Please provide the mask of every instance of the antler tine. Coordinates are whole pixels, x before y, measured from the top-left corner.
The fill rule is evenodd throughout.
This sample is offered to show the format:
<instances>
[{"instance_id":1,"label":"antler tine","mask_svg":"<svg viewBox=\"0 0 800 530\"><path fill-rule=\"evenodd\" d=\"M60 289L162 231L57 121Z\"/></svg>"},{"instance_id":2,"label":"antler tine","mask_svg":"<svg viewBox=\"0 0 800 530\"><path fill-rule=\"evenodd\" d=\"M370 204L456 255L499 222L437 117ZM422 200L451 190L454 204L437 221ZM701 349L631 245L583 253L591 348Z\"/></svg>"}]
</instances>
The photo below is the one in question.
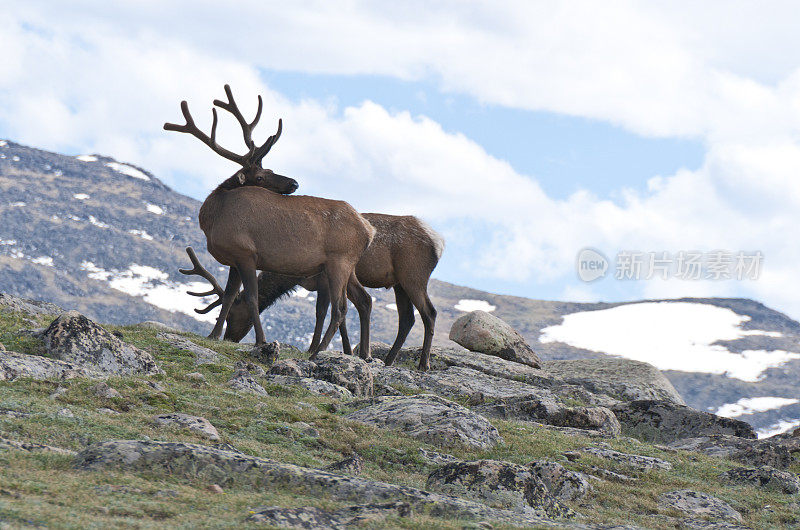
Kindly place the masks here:
<instances>
[{"instance_id":1,"label":"antler tine","mask_svg":"<svg viewBox=\"0 0 800 530\"><path fill-rule=\"evenodd\" d=\"M252 155L255 149L255 145L252 139L252 133L256 125L260 119L263 108L263 101L260 95L258 97L258 107L256 115L252 122L248 123L242 113L235 101L230 87L227 83L224 87L228 101L226 102L217 99L213 100L213 104L231 113L239 123L241 127L244 140L249 150L248 156Z\"/></svg>"},{"instance_id":2,"label":"antler tine","mask_svg":"<svg viewBox=\"0 0 800 530\"><path fill-rule=\"evenodd\" d=\"M248 160L252 154L252 149L245 155L239 155L220 146L216 142L216 129L218 121L218 117L215 109L212 109L213 119L211 135L209 136L202 132L196 125L191 115L186 101L181 101L181 110L186 122L184 125L180 125L171 123L165 123L163 127L166 130L191 134L208 146L216 153L225 158L244 166L247 164Z\"/></svg>"},{"instance_id":3,"label":"antler tine","mask_svg":"<svg viewBox=\"0 0 800 530\"><path fill-rule=\"evenodd\" d=\"M203 267L199 261L192 247L187 247L186 251L193 265L193 269L179 269L179 272L186 275L198 275L209 281L212 287L210 291L204 293L188 291L186 292L192 296L203 297L216 294L218 298L206 307L202 309L195 309L196 313L205 314L222 303L222 299L224 291L217 281L213 274Z\"/></svg>"},{"instance_id":4,"label":"antler tine","mask_svg":"<svg viewBox=\"0 0 800 530\"><path fill-rule=\"evenodd\" d=\"M256 149L252 157L253 162L260 165L262 160L271 149L273 145L277 142L281 135L282 131L282 119L279 119L278 127L276 133L268 138L266 142L260 147Z\"/></svg>"}]
</instances>

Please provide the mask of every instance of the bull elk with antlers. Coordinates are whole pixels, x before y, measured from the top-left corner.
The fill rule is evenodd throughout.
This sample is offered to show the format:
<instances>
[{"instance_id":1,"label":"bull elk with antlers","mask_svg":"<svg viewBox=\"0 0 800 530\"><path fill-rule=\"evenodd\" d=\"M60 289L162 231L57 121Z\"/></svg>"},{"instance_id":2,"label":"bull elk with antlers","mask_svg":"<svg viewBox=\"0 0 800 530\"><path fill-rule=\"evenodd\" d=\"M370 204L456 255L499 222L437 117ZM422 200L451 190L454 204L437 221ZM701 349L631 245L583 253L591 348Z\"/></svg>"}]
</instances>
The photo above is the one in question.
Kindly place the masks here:
<instances>
[{"instance_id":1,"label":"bull elk with antlers","mask_svg":"<svg viewBox=\"0 0 800 530\"><path fill-rule=\"evenodd\" d=\"M280 137L283 122L279 120L277 132L259 147L252 139L252 132L260 118L263 104L259 95L256 116L250 123L246 120L234 100L230 87L224 86L228 101L214 100L213 105L232 113L241 126L247 153L240 155L219 146L216 141L217 111L212 107L213 121L210 135L206 135L195 124L186 101L181 102L181 109L186 122L183 126L165 122L164 129L193 135L221 156L240 165L241 169L215 189L202 204L199 215L200 226L206 236L208 250L217 261L230 267L227 284L217 305L223 306L209 338L220 338L230 308L242 285L244 289L243 296L251 323L255 327L256 344L266 343L258 308L258 270L299 278L321 275L324 279L331 301L331 320L323 339L311 353L311 358L327 347L346 313L346 288L357 291L372 302L356 277L354 268L375 234L375 229L346 202L307 196L288 195L297 189L297 181L261 167L262 160ZM362 356L369 357L368 315L366 330L362 327L361 341Z\"/></svg>"},{"instance_id":2,"label":"bull elk with antlers","mask_svg":"<svg viewBox=\"0 0 800 530\"><path fill-rule=\"evenodd\" d=\"M436 311L427 294L428 281L443 252L444 239L419 218L411 216L398 216L364 212L364 216L376 230L376 235L356 266L356 276L363 286L375 288L394 288L399 321L397 336L385 360L386 365L392 364L415 322L414 308L418 309L425 329L419 368L425 370L430 369L430 350L435 327ZM300 286L310 291L317 291L316 320L314 334L309 351L313 351L321 339L322 329L329 302L325 281L321 275L304 279L299 279L266 272L262 272L258 278L258 308L260 313L283 296ZM236 342L242 340L251 328L251 321L246 303L241 295L235 300L228 315L224 338ZM215 289L207 293L192 293L199 296L222 291L212 274L201 266L193 252L188 249L189 255L195 267L191 272L207 279ZM339 328L345 354L352 354L345 324L343 320ZM348 296L358 307L357 294L348 288Z\"/></svg>"}]
</instances>

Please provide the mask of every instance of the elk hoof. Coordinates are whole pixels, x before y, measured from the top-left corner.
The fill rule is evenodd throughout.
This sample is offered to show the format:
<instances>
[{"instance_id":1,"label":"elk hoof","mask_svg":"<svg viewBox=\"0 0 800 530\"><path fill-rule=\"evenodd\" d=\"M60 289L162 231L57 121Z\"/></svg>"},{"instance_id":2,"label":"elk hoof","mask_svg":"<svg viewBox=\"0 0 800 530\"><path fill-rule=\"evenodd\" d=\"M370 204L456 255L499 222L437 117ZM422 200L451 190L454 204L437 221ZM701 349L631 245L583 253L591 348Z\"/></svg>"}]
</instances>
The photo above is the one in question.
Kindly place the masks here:
<instances>
[{"instance_id":1,"label":"elk hoof","mask_svg":"<svg viewBox=\"0 0 800 530\"><path fill-rule=\"evenodd\" d=\"M420 363L418 367L418 370L423 371L429 371L431 368L430 363Z\"/></svg>"}]
</instances>

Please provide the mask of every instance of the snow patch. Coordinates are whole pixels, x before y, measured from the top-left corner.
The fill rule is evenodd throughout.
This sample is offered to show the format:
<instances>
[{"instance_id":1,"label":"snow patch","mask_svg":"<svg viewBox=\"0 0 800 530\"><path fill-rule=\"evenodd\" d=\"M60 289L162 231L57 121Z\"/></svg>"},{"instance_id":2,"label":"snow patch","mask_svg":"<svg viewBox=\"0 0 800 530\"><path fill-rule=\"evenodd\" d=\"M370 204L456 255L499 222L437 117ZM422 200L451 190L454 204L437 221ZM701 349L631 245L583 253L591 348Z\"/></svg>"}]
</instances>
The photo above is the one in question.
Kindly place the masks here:
<instances>
[{"instance_id":1,"label":"snow patch","mask_svg":"<svg viewBox=\"0 0 800 530\"><path fill-rule=\"evenodd\" d=\"M188 295L186 291L206 291L209 285L205 282L193 282L181 283L169 280L168 274L155 268L136 264L133 264L125 271L107 270L97 266L93 262L83 261L80 268L86 271L89 278L106 282L111 288L135 297L141 297L146 302L168 311L182 313L202 322L215 323L217 310L204 315L197 314L194 309L212 301L214 297L201 299Z\"/></svg>"},{"instance_id":2,"label":"snow patch","mask_svg":"<svg viewBox=\"0 0 800 530\"><path fill-rule=\"evenodd\" d=\"M757 382L766 369L779 366L793 359L800 359L800 354L781 350L747 350L740 353L733 352L714 342L735 340L750 335L773 336L767 332L756 330L743 330L741 326L750 320L749 316L740 315L729 309L708 304L685 302L645 302L623 305L607 309L574 313L563 316L563 323L542 329L539 341L543 343L562 342L576 347L650 363L660 369L719 374L749 382Z\"/></svg>"},{"instance_id":3,"label":"snow patch","mask_svg":"<svg viewBox=\"0 0 800 530\"><path fill-rule=\"evenodd\" d=\"M0 140L0 147L4 147L7 146L7 141L5 140Z\"/></svg>"},{"instance_id":4,"label":"snow patch","mask_svg":"<svg viewBox=\"0 0 800 530\"><path fill-rule=\"evenodd\" d=\"M796 427L800 426L800 419L796 420L782 420L777 423L756 432L758 439L767 438L790 431Z\"/></svg>"},{"instance_id":5,"label":"snow patch","mask_svg":"<svg viewBox=\"0 0 800 530\"><path fill-rule=\"evenodd\" d=\"M52 257L45 256L41 256L31 260L33 263L45 266L53 267L54 265L54 261Z\"/></svg>"},{"instance_id":6,"label":"snow patch","mask_svg":"<svg viewBox=\"0 0 800 530\"><path fill-rule=\"evenodd\" d=\"M75 157L77 160L85 162L95 162L98 160L96 156L90 155L80 155Z\"/></svg>"},{"instance_id":7,"label":"snow patch","mask_svg":"<svg viewBox=\"0 0 800 530\"><path fill-rule=\"evenodd\" d=\"M147 181L150 181L150 177L141 171L129 165L116 162L109 162L104 165L118 172L126 175L131 177Z\"/></svg>"},{"instance_id":8,"label":"snow patch","mask_svg":"<svg viewBox=\"0 0 800 530\"><path fill-rule=\"evenodd\" d=\"M55 170L53 173L53 175L59 177L63 175L63 171L61 170Z\"/></svg>"},{"instance_id":9,"label":"snow patch","mask_svg":"<svg viewBox=\"0 0 800 530\"><path fill-rule=\"evenodd\" d=\"M107 224L98 220L98 219L91 215L88 215L88 220L91 224L100 228L110 228L110 225Z\"/></svg>"},{"instance_id":10,"label":"snow patch","mask_svg":"<svg viewBox=\"0 0 800 530\"><path fill-rule=\"evenodd\" d=\"M487 301L483 300L466 299L462 299L453 307L457 310L466 312L470 312L474 311L479 310L487 312L491 312L495 310L496 306L491 304Z\"/></svg>"},{"instance_id":11,"label":"snow patch","mask_svg":"<svg viewBox=\"0 0 800 530\"><path fill-rule=\"evenodd\" d=\"M739 399L736 403L724 404L715 412L716 415L731 418L781 408L785 406L798 403L800 400L788 398L762 396L764 397L746 398Z\"/></svg>"},{"instance_id":12,"label":"snow patch","mask_svg":"<svg viewBox=\"0 0 800 530\"><path fill-rule=\"evenodd\" d=\"M310 291L298 286L296 290L291 295L299 298L307 298L310 293Z\"/></svg>"},{"instance_id":13,"label":"snow patch","mask_svg":"<svg viewBox=\"0 0 800 530\"><path fill-rule=\"evenodd\" d=\"M148 203L146 207L147 211L154 214L158 215L162 215L163 213L163 209L157 205L151 204Z\"/></svg>"},{"instance_id":14,"label":"snow patch","mask_svg":"<svg viewBox=\"0 0 800 530\"><path fill-rule=\"evenodd\" d=\"M4 240L0 239L0 245L7 246L14 246L17 244L17 240L12 239L10 240Z\"/></svg>"},{"instance_id":15,"label":"snow patch","mask_svg":"<svg viewBox=\"0 0 800 530\"><path fill-rule=\"evenodd\" d=\"M15 155L13 156L12 157L12 161L17 162L19 162L21 160L19 156Z\"/></svg>"},{"instance_id":16,"label":"snow patch","mask_svg":"<svg viewBox=\"0 0 800 530\"><path fill-rule=\"evenodd\" d=\"M86 200L90 198L90 195L83 193L73 194L73 198L77 200Z\"/></svg>"},{"instance_id":17,"label":"snow patch","mask_svg":"<svg viewBox=\"0 0 800 530\"><path fill-rule=\"evenodd\" d=\"M130 234L138 236L146 240L154 240L153 236L149 235L146 231L142 230L133 229L128 231Z\"/></svg>"},{"instance_id":18,"label":"snow patch","mask_svg":"<svg viewBox=\"0 0 800 530\"><path fill-rule=\"evenodd\" d=\"M72 214L68 214L67 217L72 220L75 221L81 221L81 218Z\"/></svg>"},{"instance_id":19,"label":"snow patch","mask_svg":"<svg viewBox=\"0 0 800 530\"><path fill-rule=\"evenodd\" d=\"M14 202L9 204L10 207L25 207L27 203L20 201L16 202Z\"/></svg>"}]
</instances>

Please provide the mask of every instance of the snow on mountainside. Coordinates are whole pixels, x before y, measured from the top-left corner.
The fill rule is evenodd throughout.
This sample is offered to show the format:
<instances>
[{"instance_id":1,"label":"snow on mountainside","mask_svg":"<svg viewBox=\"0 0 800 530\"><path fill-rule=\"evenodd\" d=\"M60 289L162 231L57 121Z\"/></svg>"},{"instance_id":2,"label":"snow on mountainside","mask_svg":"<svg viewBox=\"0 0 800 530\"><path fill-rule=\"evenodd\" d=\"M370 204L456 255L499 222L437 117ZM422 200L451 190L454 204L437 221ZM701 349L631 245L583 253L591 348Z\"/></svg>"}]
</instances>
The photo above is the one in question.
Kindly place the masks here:
<instances>
[{"instance_id":1,"label":"snow on mountainside","mask_svg":"<svg viewBox=\"0 0 800 530\"><path fill-rule=\"evenodd\" d=\"M192 310L202 302L186 294L187 290L207 290L199 278L182 276L176 269L190 265L183 248L193 245L201 262L224 282L226 272L205 252L205 239L197 224L198 201L174 192L146 170L99 155L67 156L27 147L8 141L0 141L0 291L47 301L78 310L99 321L118 323L157 320L188 330L207 334L216 314L198 315ZM746 420L766 435L800 423L800 324L754 301L737 299L690 299L606 304L557 302L497 295L432 279L429 290L438 313L435 343L447 345L450 326L464 312L478 309L491 312L519 330L544 359L567 359L615 355L646 361L662 369L690 406ZM300 289L263 314L267 337L306 347L313 329L315 294ZM372 336L376 340L392 343L397 329L396 306L392 291L373 290ZM418 318L406 344L421 345L423 330ZM349 327L356 333L355 311L348 311Z\"/></svg>"}]
</instances>

